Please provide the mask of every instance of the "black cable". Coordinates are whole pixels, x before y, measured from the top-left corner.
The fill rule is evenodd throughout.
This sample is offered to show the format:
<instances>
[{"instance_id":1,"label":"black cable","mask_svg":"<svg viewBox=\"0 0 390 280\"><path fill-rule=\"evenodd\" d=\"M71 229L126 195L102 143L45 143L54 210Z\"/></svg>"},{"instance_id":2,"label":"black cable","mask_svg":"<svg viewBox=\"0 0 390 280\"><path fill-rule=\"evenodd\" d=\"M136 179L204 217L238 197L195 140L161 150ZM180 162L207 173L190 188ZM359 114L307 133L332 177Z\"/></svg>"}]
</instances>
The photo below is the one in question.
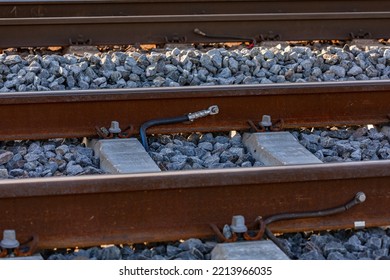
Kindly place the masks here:
<instances>
[{"instance_id":1,"label":"black cable","mask_svg":"<svg viewBox=\"0 0 390 280\"><path fill-rule=\"evenodd\" d=\"M312 211L292 213L286 213L274 215L267 218L264 222L266 224L265 231L266 236L274 242L288 257L292 259L296 259L289 250L287 250L284 246L272 232L268 227L270 223L282 220L298 219L305 218L321 217L326 216L332 215L344 212L348 210L352 207L359 204L364 202L366 199L366 195L362 192L358 192L352 200L341 206L319 211Z\"/></svg>"},{"instance_id":2,"label":"black cable","mask_svg":"<svg viewBox=\"0 0 390 280\"><path fill-rule=\"evenodd\" d=\"M301 212L293 213L286 213L274 215L269 217L264 221L266 225L270 224L270 223L282 220L298 219L305 218L320 217L332 215L340 213L346 211L352 207L361 203L365 201L366 198L364 193L362 192L358 192L352 200L345 204L341 206L328 209L324 210L314 211Z\"/></svg>"},{"instance_id":3,"label":"black cable","mask_svg":"<svg viewBox=\"0 0 390 280\"><path fill-rule=\"evenodd\" d=\"M156 119L148 121L141 125L140 130L140 135L142 144L147 152L149 151L149 147L146 132L147 129L152 126L169 124L180 123L190 121L201 118L211 115L214 115L219 113L219 109L217 105L212 105L207 109L191 113L181 116L169 118Z\"/></svg>"},{"instance_id":4,"label":"black cable","mask_svg":"<svg viewBox=\"0 0 390 280\"><path fill-rule=\"evenodd\" d=\"M188 115L183 115L185 116L174 117L170 118L156 119L145 122L140 128L140 135L142 144L147 152L149 151L149 147L146 134L146 130L152 126L169 124L178 123L189 121L189 119Z\"/></svg>"}]
</instances>

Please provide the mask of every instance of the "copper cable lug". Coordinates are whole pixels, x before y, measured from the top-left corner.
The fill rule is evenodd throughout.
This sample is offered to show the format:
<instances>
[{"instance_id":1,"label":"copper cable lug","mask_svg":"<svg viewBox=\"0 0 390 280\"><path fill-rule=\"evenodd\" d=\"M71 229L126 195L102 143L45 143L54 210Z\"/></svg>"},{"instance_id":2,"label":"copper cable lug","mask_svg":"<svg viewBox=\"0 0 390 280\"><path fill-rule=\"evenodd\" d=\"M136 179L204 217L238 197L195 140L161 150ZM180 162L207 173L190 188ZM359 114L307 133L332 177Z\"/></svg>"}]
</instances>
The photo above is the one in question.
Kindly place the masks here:
<instances>
[{"instance_id":1,"label":"copper cable lug","mask_svg":"<svg viewBox=\"0 0 390 280\"><path fill-rule=\"evenodd\" d=\"M187 115L189 120L192 121L193 121L196 119L208 116L209 115L214 115L219 113L219 108L217 105L213 105L208 108L209 109L199 111L192 113L190 113Z\"/></svg>"}]
</instances>

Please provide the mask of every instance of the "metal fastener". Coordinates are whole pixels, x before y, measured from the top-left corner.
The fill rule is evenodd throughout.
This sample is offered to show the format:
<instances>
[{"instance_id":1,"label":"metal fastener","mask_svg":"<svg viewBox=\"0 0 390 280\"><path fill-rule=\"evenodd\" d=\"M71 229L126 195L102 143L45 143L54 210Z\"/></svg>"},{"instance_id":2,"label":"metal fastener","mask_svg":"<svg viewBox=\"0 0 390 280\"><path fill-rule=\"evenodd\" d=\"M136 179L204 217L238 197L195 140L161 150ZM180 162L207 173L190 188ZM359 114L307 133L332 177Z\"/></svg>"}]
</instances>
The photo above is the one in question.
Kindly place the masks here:
<instances>
[{"instance_id":1,"label":"metal fastener","mask_svg":"<svg viewBox=\"0 0 390 280\"><path fill-rule=\"evenodd\" d=\"M212 105L207 109L199 111L192 113L190 113L187 115L189 120L192 121L193 121L196 119L205 117L211 115L215 115L219 113L219 107L216 105Z\"/></svg>"},{"instance_id":2,"label":"metal fastener","mask_svg":"<svg viewBox=\"0 0 390 280\"><path fill-rule=\"evenodd\" d=\"M109 129L109 132L114 134L118 134L122 131L121 130L119 126L119 122L115 121L113 121L112 120L111 125Z\"/></svg>"},{"instance_id":3,"label":"metal fastener","mask_svg":"<svg viewBox=\"0 0 390 280\"><path fill-rule=\"evenodd\" d=\"M20 243L16 239L16 234L15 230L4 230L3 233L3 238L0 243L0 247L4 248L5 249L14 249L18 247L19 247Z\"/></svg>"},{"instance_id":4,"label":"metal fastener","mask_svg":"<svg viewBox=\"0 0 390 280\"><path fill-rule=\"evenodd\" d=\"M232 217L232 224L230 227L232 231L232 232L237 233L243 233L247 232L248 229L247 228L245 225L245 220L244 216L240 215L237 215Z\"/></svg>"},{"instance_id":5,"label":"metal fastener","mask_svg":"<svg viewBox=\"0 0 390 280\"><path fill-rule=\"evenodd\" d=\"M366 225L365 226L365 221L355 221L354 223L354 227L356 230L360 229L364 229Z\"/></svg>"},{"instance_id":6,"label":"metal fastener","mask_svg":"<svg viewBox=\"0 0 390 280\"><path fill-rule=\"evenodd\" d=\"M364 202L366 200L366 196L364 192L358 192L355 197L356 201L360 203Z\"/></svg>"},{"instance_id":7,"label":"metal fastener","mask_svg":"<svg viewBox=\"0 0 390 280\"><path fill-rule=\"evenodd\" d=\"M260 123L261 126L265 128L269 128L272 127L272 123L271 118L269 115L263 115L262 117L262 121Z\"/></svg>"}]
</instances>

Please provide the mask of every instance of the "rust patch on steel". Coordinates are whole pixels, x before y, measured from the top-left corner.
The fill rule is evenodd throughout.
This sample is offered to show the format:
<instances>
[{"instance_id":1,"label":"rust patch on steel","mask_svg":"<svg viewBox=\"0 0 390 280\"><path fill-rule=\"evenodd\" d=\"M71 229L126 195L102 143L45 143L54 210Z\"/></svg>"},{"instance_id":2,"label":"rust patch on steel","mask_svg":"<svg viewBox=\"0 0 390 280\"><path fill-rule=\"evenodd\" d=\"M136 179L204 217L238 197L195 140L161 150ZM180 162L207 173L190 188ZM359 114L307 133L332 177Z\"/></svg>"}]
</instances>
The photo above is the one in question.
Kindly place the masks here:
<instances>
[{"instance_id":1,"label":"rust patch on steel","mask_svg":"<svg viewBox=\"0 0 390 280\"><path fill-rule=\"evenodd\" d=\"M121 175L108 175L65 178L48 178L24 180L0 180L0 212L2 216L0 223L0 230L7 228L15 229L19 238L25 239L34 234L39 237L39 248L75 246L89 246L108 243L125 243L172 240L197 236L204 237L214 235L209 224L215 224L221 229L225 223L230 223L232 215L241 214L249 222L260 216L265 218L280 213L310 211L326 208L330 205L342 205L358 192L363 191L367 197L365 203L356 206L346 212L332 216L275 222L270 225L272 232L282 232L345 228L353 228L355 221L364 221L367 227L388 225L390 220L388 208L390 197L390 161L374 161L369 162L342 163L299 166L273 167L221 170L210 170Z\"/></svg>"}]
</instances>

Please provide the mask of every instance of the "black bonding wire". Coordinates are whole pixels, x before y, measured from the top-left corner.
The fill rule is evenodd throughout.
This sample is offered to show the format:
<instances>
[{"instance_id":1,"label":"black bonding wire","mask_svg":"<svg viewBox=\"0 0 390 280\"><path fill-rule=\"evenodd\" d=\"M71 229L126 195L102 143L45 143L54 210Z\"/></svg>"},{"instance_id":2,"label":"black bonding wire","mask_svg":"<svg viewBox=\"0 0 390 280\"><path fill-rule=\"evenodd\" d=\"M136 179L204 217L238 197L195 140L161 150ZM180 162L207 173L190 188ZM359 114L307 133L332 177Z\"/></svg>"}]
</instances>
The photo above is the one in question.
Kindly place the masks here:
<instances>
[{"instance_id":1,"label":"black bonding wire","mask_svg":"<svg viewBox=\"0 0 390 280\"><path fill-rule=\"evenodd\" d=\"M153 126L169 124L180 123L184 122L189 121L189 117L186 115L182 116L181 116L169 118L156 119L145 122L140 128L140 132L141 142L147 152L149 151L149 147L147 138L146 134L146 130L151 127Z\"/></svg>"}]
</instances>

